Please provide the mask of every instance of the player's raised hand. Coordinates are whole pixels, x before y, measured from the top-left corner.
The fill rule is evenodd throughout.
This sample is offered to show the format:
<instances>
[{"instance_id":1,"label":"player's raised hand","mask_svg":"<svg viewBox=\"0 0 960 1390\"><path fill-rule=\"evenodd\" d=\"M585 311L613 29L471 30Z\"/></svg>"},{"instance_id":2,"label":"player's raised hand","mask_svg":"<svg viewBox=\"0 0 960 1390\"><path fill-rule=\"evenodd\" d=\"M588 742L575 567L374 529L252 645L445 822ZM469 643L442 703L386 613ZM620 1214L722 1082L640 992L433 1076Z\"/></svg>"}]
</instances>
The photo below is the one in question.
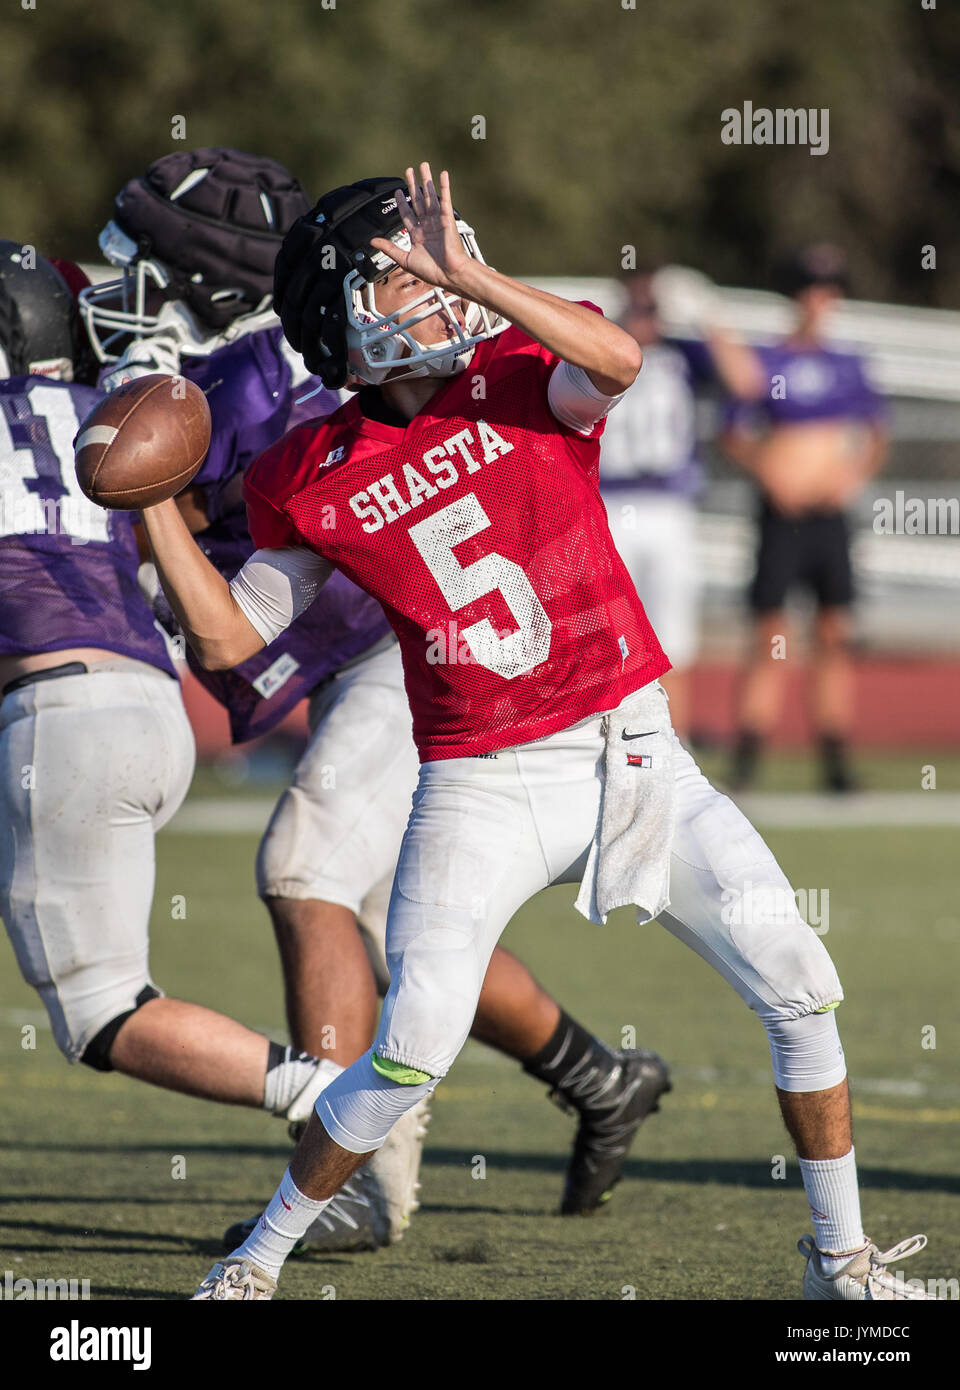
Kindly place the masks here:
<instances>
[{"instance_id":1,"label":"player's raised hand","mask_svg":"<svg viewBox=\"0 0 960 1390\"><path fill-rule=\"evenodd\" d=\"M457 289L457 272L470 261L456 227L448 171L441 171L439 194L435 186L429 163L423 162L420 166L421 184L417 183L413 168L406 169L407 192L396 190L398 210L411 243L409 251L384 238L371 238L371 245L387 254L402 268L426 283L449 289Z\"/></svg>"}]
</instances>

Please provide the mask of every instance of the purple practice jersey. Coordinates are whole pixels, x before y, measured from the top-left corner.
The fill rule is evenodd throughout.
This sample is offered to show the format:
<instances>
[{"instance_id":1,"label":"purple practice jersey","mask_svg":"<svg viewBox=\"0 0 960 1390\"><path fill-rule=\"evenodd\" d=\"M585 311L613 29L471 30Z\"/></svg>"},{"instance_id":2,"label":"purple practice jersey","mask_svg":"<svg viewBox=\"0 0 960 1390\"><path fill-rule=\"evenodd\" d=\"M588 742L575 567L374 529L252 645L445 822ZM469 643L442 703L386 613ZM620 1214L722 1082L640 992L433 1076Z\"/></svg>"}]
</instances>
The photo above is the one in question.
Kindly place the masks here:
<instances>
[{"instance_id":1,"label":"purple practice jersey","mask_svg":"<svg viewBox=\"0 0 960 1390\"><path fill-rule=\"evenodd\" d=\"M256 549L249 536L242 500L237 498L234 511L224 493L229 483L294 423L332 412L340 404L335 392L315 392L320 381L311 377L294 387L292 369L283 351L280 327L244 336L203 358L183 358L182 373L206 392L212 418L212 442L206 460L193 481L205 490L211 525L196 537L199 546L228 582ZM390 632L389 624L378 603L338 573L329 580L309 609L272 643L251 659L226 672L204 671L188 650L188 662L199 680L228 711L233 742L240 742L266 733L321 682ZM298 407L297 399L310 396Z\"/></svg>"},{"instance_id":2,"label":"purple practice jersey","mask_svg":"<svg viewBox=\"0 0 960 1390\"><path fill-rule=\"evenodd\" d=\"M80 647L100 648L143 661L174 675L166 644L137 585L138 555L131 513L101 509L83 495L77 483L72 442L83 419L103 397L99 390L36 376L21 376L0 381L0 655L27 655Z\"/></svg>"},{"instance_id":3,"label":"purple practice jersey","mask_svg":"<svg viewBox=\"0 0 960 1390\"><path fill-rule=\"evenodd\" d=\"M727 413L727 422L740 425L755 422L773 427L828 420L879 422L885 415L885 402L867 380L861 357L822 346L799 346L788 343L753 348L761 363L767 382L763 397L755 402L732 404Z\"/></svg>"}]
</instances>

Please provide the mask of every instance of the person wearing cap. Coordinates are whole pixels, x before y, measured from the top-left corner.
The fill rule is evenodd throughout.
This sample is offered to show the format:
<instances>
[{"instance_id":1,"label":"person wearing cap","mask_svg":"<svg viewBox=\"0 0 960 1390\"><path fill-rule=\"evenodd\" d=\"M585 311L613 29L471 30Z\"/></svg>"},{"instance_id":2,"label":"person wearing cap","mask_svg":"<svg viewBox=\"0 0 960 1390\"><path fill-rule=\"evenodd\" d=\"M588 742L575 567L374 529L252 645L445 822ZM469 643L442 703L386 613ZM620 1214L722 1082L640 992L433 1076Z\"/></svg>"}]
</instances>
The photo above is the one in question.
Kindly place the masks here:
<instances>
[{"instance_id":1,"label":"person wearing cap","mask_svg":"<svg viewBox=\"0 0 960 1390\"><path fill-rule=\"evenodd\" d=\"M793 299L796 320L790 334L779 343L742 349L735 399L720 441L731 458L755 480L759 493L759 544L749 600L754 619L753 640L738 694L736 739L730 776L735 787L752 783L763 746L776 726L783 698L787 598L797 589L806 588L816 600L810 718L819 744L824 786L835 793L856 790L857 783L849 762L848 745L855 712L851 653L853 584L848 510L884 461L888 444L884 402L870 384L864 362L858 355L831 345L828 336L832 314L849 289L844 255L835 247L819 243L800 252L781 267L779 288Z\"/></svg>"}]
</instances>

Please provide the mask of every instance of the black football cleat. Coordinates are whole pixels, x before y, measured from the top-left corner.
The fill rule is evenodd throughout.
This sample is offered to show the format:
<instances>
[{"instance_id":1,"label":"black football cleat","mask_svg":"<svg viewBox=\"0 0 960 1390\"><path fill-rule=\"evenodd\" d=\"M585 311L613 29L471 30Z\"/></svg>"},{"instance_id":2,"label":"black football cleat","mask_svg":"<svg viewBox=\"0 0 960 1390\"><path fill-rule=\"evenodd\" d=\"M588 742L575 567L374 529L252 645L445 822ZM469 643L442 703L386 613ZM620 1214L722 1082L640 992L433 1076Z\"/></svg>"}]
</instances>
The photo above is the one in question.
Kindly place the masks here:
<instances>
[{"instance_id":1,"label":"black football cleat","mask_svg":"<svg viewBox=\"0 0 960 1390\"><path fill-rule=\"evenodd\" d=\"M620 1178L631 1145L639 1127L647 1116L659 1110L659 1097L672 1090L668 1067L655 1052L644 1050L624 1050L612 1053L617 1062L599 1089L591 1087L589 1098L554 1090L549 1096L560 1108L581 1117L573 1152L567 1171L560 1211L563 1215L590 1215L607 1201Z\"/></svg>"}]
</instances>

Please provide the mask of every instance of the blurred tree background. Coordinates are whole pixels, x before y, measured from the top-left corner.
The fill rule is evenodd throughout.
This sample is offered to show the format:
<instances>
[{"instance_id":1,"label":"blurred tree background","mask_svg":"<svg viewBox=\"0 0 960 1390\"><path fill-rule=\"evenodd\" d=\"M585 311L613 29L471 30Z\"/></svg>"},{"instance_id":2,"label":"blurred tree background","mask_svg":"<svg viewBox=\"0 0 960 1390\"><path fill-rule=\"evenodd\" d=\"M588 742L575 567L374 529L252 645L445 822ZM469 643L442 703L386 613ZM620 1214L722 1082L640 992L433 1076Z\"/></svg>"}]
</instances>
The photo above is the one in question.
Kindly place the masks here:
<instances>
[{"instance_id":1,"label":"blurred tree background","mask_svg":"<svg viewBox=\"0 0 960 1390\"><path fill-rule=\"evenodd\" d=\"M617 273L622 245L635 245L641 259L669 259L700 267L723 283L764 286L778 254L811 238L836 239L850 251L858 297L960 306L957 215L960 204L960 27L955 0L845 0L635 0L493 0L334 0L192 0L8 0L0 25L1 231L55 255L97 260L97 236L121 184L163 153L203 145L230 145L273 156L290 166L313 195L359 176L393 173L424 157L451 170L456 202L477 228L487 260L514 274ZM804 147L724 145L720 113L747 100L757 107L829 108L829 153L815 157ZM922 246L936 246L937 273L921 268ZM174 117L184 117L185 141L172 139Z\"/></svg>"}]
</instances>

